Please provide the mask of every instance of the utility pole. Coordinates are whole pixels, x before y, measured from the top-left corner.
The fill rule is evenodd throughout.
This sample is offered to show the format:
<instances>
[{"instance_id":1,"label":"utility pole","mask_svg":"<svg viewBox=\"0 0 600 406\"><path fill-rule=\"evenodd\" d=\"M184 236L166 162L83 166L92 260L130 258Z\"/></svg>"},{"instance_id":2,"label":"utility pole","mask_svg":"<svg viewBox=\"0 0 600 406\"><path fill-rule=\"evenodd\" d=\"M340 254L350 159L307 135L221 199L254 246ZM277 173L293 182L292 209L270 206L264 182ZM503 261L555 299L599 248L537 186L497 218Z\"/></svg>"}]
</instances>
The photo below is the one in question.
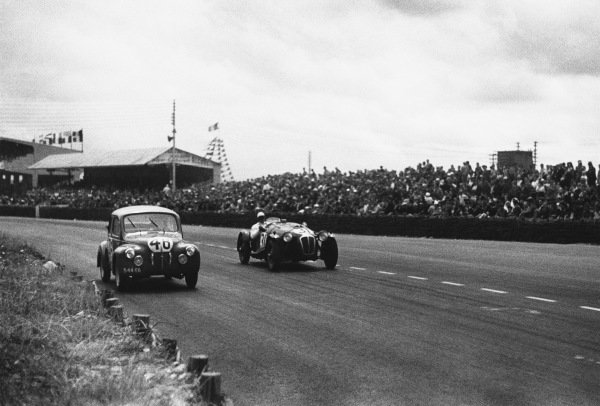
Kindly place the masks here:
<instances>
[{"instance_id":1,"label":"utility pole","mask_svg":"<svg viewBox=\"0 0 600 406\"><path fill-rule=\"evenodd\" d=\"M538 142L536 140L534 143L533 160L534 168L537 164L537 146Z\"/></svg>"},{"instance_id":2,"label":"utility pole","mask_svg":"<svg viewBox=\"0 0 600 406\"><path fill-rule=\"evenodd\" d=\"M309 149L308 156L308 173L310 177L311 171L311 152Z\"/></svg>"},{"instance_id":3,"label":"utility pole","mask_svg":"<svg viewBox=\"0 0 600 406\"><path fill-rule=\"evenodd\" d=\"M175 152L175 148L176 144L175 139L176 134L175 121L175 100L173 100L172 123L172 137L169 138L171 138L173 143L172 146L172 192L174 193L176 190L176 173Z\"/></svg>"}]
</instances>

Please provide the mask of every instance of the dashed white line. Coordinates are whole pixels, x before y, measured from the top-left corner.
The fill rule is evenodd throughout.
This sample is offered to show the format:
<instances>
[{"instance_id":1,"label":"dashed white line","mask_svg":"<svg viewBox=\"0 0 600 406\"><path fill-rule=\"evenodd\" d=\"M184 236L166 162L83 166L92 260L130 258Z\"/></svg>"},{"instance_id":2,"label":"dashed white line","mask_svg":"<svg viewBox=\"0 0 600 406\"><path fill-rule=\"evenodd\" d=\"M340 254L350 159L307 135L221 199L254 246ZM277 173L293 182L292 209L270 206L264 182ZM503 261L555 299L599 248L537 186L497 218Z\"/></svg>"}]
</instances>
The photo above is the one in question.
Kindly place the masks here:
<instances>
[{"instance_id":1,"label":"dashed white line","mask_svg":"<svg viewBox=\"0 0 600 406\"><path fill-rule=\"evenodd\" d=\"M553 299L549 299L540 297L530 296L526 296L527 300L528 299L545 302L550 303L556 303L557 301Z\"/></svg>"},{"instance_id":2,"label":"dashed white line","mask_svg":"<svg viewBox=\"0 0 600 406\"><path fill-rule=\"evenodd\" d=\"M586 310L590 310L600 312L600 308L591 307L587 306L580 306L580 308Z\"/></svg>"},{"instance_id":3,"label":"dashed white line","mask_svg":"<svg viewBox=\"0 0 600 406\"><path fill-rule=\"evenodd\" d=\"M357 270L364 271L366 270L366 268L356 267L349 267L349 269L353 270Z\"/></svg>"},{"instance_id":4,"label":"dashed white line","mask_svg":"<svg viewBox=\"0 0 600 406\"><path fill-rule=\"evenodd\" d=\"M381 274L388 275L396 275L396 273L389 272L383 271L378 271L376 272Z\"/></svg>"},{"instance_id":5,"label":"dashed white line","mask_svg":"<svg viewBox=\"0 0 600 406\"><path fill-rule=\"evenodd\" d=\"M443 281L440 283L447 285L460 287L465 286L464 284L448 281Z\"/></svg>"},{"instance_id":6,"label":"dashed white line","mask_svg":"<svg viewBox=\"0 0 600 406\"><path fill-rule=\"evenodd\" d=\"M481 288L480 290L492 293L503 294L507 294L508 292L500 290L498 290L487 288Z\"/></svg>"},{"instance_id":7,"label":"dashed white line","mask_svg":"<svg viewBox=\"0 0 600 406\"><path fill-rule=\"evenodd\" d=\"M408 278L412 279L421 280L428 280L428 278L415 276L410 276L409 274Z\"/></svg>"}]
</instances>

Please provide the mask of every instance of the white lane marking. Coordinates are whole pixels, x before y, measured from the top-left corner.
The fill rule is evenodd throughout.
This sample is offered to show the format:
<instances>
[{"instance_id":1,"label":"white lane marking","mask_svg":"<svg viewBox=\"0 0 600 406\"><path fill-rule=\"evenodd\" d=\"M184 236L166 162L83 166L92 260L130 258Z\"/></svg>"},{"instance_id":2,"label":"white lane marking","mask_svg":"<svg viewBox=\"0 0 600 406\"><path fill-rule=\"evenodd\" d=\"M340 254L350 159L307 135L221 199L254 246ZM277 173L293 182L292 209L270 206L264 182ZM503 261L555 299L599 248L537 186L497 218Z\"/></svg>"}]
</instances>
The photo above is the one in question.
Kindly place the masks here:
<instances>
[{"instance_id":1,"label":"white lane marking","mask_svg":"<svg viewBox=\"0 0 600 406\"><path fill-rule=\"evenodd\" d=\"M367 268L355 267L351 267L348 269L356 270L365 271L366 269Z\"/></svg>"},{"instance_id":2,"label":"white lane marking","mask_svg":"<svg viewBox=\"0 0 600 406\"><path fill-rule=\"evenodd\" d=\"M381 271L377 271L378 273L388 275L396 275L396 273Z\"/></svg>"},{"instance_id":3,"label":"white lane marking","mask_svg":"<svg viewBox=\"0 0 600 406\"><path fill-rule=\"evenodd\" d=\"M441 283L446 285L462 287L462 286L466 286L464 284L458 283L447 281L442 281Z\"/></svg>"},{"instance_id":4,"label":"white lane marking","mask_svg":"<svg viewBox=\"0 0 600 406\"><path fill-rule=\"evenodd\" d=\"M556 300L539 297L531 296L526 296L527 300L528 299L545 302L551 303L555 303L557 302Z\"/></svg>"},{"instance_id":5,"label":"white lane marking","mask_svg":"<svg viewBox=\"0 0 600 406\"><path fill-rule=\"evenodd\" d=\"M506 294L509 292L498 290L487 288L481 288L482 291L484 291L492 293L502 294Z\"/></svg>"},{"instance_id":6,"label":"white lane marking","mask_svg":"<svg viewBox=\"0 0 600 406\"><path fill-rule=\"evenodd\" d=\"M590 310L600 312L600 308L591 307L587 306L580 306L581 309Z\"/></svg>"},{"instance_id":7,"label":"white lane marking","mask_svg":"<svg viewBox=\"0 0 600 406\"><path fill-rule=\"evenodd\" d=\"M415 276L410 276L409 274L408 278L412 279L421 280L428 280L428 278Z\"/></svg>"},{"instance_id":8,"label":"white lane marking","mask_svg":"<svg viewBox=\"0 0 600 406\"><path fill-rule=\"evenodd\" d=\"M486 306L482 306L481 309L489 311L500 311L509 310L506 308L495 308Z\"/></svg>"}]
</instances>

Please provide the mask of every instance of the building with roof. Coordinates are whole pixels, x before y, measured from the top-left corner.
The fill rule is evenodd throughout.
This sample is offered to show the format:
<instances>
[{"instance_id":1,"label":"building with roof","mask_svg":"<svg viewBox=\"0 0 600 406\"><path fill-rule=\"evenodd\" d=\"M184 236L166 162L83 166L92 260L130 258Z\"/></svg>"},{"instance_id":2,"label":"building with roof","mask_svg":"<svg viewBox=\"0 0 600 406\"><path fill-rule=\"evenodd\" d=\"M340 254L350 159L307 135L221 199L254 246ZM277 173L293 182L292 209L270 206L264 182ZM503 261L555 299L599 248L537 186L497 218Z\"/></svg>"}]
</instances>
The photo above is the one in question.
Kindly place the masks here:
<instances>
[{"instance_id":1,"label":"building with roof","mask_svg":"<svg viewBox=\"0 0 600 406\"><path fill-rule=\"evenodd\" d=\"M32 171L83 171L82 181L85 185L89 185L140 188L161 188L170 182L172 171L172 147L166 147L143 149L79 153L81 154L65 154L48 156L28 167ZM203 157L175 148L176 187L184 187L192 184L204 182L219 182L221 177L220 164Z\"/></svg>"},{"instance_id":2,"label":"building with roof","mask_svg":"<svg viewBox=\"0 0 600 406\"><path fill-rule=\"evenodd\" d=\"M68 171L46 170L38 170L38 171L28 168L40 160L50 156L58 154L63 155L78 155L82 153L76 150L72 150L68 148L21 140L3 137L0 137L0 193L10 193L21 192L32 187L48 185L68 179L72 176Z\"/></svg>"}]
</instances>

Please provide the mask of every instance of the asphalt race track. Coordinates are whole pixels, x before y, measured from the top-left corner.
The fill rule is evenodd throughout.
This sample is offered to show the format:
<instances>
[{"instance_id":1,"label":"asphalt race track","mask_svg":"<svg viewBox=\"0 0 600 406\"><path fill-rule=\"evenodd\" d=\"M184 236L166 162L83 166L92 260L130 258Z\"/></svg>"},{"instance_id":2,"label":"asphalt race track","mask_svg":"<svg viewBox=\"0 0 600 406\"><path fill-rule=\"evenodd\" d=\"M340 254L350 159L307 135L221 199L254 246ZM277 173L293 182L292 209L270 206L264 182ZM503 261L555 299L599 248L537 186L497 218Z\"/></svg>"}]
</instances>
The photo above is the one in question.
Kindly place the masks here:
<instances>
[{"instance_id":1,"label":"asphalt race track","mask_svg":"<svg viewBox=\"0 0 600 406\"><path fill-rule=\"evenodd\" d=\"M338 235L340 258L337 270L326 271L322 262L293 264L271 274L264 263L252 259L247 267L240 264L234 247L238 230L184 226L185 238L199 244L203 257L197 290L187 290L183 281L158 278L141 281L129 292L117 294L128 313L148 313L163 337L176 338L184 356L207 353L212 370L223 373L223 391L238 405L600 405L600 247L580 245L553 245ZM112 289L115 283L101 283L95 261L97 246L106 235L105 223L4 218L0 218L0 233L22 237L46 255Z\"/></svg>"}]
</instances>

